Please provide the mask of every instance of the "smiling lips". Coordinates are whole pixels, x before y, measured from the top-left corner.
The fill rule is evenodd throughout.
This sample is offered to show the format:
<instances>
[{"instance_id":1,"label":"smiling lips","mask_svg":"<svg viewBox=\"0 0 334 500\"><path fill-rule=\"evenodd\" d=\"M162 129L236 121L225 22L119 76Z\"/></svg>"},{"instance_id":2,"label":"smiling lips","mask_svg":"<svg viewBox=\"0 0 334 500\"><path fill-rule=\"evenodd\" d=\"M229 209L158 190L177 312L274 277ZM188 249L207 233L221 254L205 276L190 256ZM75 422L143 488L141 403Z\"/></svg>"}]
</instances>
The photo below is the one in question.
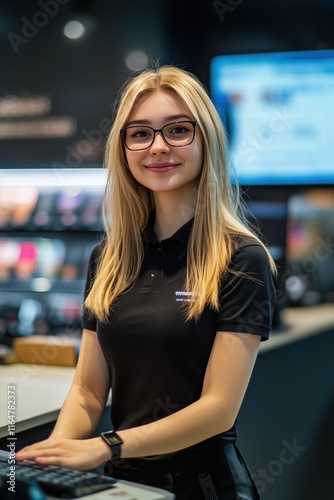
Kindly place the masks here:
<instances>
[{"instance_id":1,"label":"smiling lips","mask_svg":"<svg viewBox=\"0 0 334 500\"><path fill-rule=\"evenodd\" d=\"M153 172L158 173L163 173L168 172L172 170L176 167L177 167L177 164L174 164L166 162L163 162L159 163L153 163L146 166L146 168Z\"/></svg>"}]
</instances>

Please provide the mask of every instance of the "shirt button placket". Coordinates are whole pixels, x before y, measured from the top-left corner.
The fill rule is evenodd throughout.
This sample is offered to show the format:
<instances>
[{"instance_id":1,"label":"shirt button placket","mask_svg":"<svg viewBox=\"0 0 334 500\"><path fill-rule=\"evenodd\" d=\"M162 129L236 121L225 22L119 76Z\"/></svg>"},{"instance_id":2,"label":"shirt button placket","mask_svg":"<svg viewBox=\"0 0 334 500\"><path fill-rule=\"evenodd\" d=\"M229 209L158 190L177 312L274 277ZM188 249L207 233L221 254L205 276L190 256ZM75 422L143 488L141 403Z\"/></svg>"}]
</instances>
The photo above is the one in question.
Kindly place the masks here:
<instances>
[{"instance_id":1,"label":"shirt button placket","mask_svg":"<svg viewBox=\"0 0 334 500\"><path fill-rule=\"evenodd\" d=\"M163 276L164 260L164 245L165 244L161 243L157 246L157 250L159 254L159 275Z\"/></svg>"}]
</instances>

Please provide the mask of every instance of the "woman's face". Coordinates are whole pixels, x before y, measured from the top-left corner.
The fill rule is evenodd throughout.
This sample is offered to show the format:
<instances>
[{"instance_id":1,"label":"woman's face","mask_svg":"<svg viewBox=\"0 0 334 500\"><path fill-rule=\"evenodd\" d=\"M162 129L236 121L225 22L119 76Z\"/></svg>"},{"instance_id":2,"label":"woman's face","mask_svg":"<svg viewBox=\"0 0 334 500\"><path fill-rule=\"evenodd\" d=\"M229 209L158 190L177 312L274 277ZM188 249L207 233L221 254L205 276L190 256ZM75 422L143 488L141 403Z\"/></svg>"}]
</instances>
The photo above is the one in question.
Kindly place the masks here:
<instances>
[{"instance_id":1,"label":"woman's face","mask_svg":"<svg viewBox=\"0 0 334 500\"><path fill-rule=\"evenodd\" d=\"M189 144L184 146L171 146L164 139L161 133L156 133L152 145L146 149L134 151L125 148L128 165L133 177L141 184L156 193L163 192L180 191L181 195L186 190L193 190L197 185L203 162L202 139L199 127L195 125L195 133L193 141ZM160 129L169 123L191 120L195 119L181 98L171 90L163 90L159 89L145 94L139 98L130 114L127 125L135 125L148 126L156 129ZM179 141L185 131L182 127L172 126L168 133L172 140L176 137ZM136 136L136 141L140 141L142 136L146 137L146 131L132 129L126 134ZM192 134L192 126L188 123L189 133Z\"/></svg>"}]
</instances>

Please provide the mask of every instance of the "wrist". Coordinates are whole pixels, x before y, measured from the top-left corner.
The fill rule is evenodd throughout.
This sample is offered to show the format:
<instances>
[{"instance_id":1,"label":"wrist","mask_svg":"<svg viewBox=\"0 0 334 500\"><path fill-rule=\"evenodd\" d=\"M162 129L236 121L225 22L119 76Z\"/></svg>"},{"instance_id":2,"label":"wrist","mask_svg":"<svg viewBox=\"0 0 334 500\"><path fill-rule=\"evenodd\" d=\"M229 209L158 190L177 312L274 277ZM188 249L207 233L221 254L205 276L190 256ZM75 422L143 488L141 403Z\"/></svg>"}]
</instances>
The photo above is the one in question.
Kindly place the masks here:
<instances>
[{"instance_id":1,"label":"wrist","mask_svg":"<svg viewBox=\"0 0 334 500\"><path fill-rule=\"evenodd\" d=\"M106 432L102 432L100 435L101 440L105 443L106 447L109 448L109 455L108 460L112 460L116 463L120 461L121 459L121 453L123 442L122 438L114 431L108 431Z\"/></svg>"},{"instance_id":2,"label":"wrist","mask_svg":"<svg viewBox=\"0 0 334 500\"><path fill-rule=\"evenodd\" d=\"M108 461L112 459L112 451L110 447L101 437L97 437L99 438L96 438L97 442L100 452L102 461L104 462Z\"/></svg>"}]
</instances>

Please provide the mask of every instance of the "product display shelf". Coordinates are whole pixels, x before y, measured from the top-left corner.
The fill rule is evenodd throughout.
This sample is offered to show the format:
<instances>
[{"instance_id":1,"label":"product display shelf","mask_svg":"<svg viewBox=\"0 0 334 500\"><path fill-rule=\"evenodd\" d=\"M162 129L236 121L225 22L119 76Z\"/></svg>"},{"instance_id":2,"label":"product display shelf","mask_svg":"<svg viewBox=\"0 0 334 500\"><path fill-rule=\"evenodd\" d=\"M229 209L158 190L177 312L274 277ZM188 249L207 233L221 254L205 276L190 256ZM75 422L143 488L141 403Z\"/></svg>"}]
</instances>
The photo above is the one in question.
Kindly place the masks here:
<instances>
[{"instance_id":1,"label":"product display shelf","mask_svg":"<svg viewBox=\"0 0 334 500\"><path fill-rule=\"evenodd\" d=\"M85 169L24 169L0 170L0 344L10 345L13 338L36 333L43 334L55 334L62 333L70 328L74 331L79 330L81 317L81 306L89 256L93 248L102 236L101 207L107 173L101 168L87 168Z\"/></svg>"}]
</instances>

